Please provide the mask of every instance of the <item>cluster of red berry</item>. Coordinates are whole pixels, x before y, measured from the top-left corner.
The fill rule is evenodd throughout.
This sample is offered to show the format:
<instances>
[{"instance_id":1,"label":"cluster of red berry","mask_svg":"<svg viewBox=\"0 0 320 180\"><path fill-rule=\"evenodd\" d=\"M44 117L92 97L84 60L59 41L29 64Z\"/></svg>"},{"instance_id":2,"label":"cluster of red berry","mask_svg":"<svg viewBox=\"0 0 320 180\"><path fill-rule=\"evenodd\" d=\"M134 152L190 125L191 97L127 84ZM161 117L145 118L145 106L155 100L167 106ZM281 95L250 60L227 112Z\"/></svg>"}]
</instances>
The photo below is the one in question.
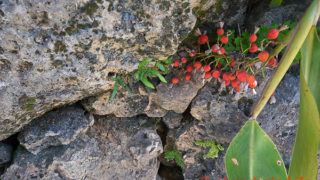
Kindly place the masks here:
<instances>
[{"instance_id":1,"label":"cluster of red berry","mask_svg":"<svg viewBox=\"0 0 320 180\"><path fill-rule=\"evenodd\" d=\"M257 27L254 33L250 35L248 40L250 44L249 48L240 52L236 52L239 56L235 56L235 52L229 52L231 54L228 54L223 46L230 42L229 41L230 32L225 34L223 27L223 23L220 23L220 28L216 31L218 39L216 44L210 46L208 37L205 32L201 33L200 30L197 30L199 37L197 41L199 47L199 51L193 50L187 50L189 55L190 61L185 57L175 60L173 64L173 68L180 68L180 74L184 74L184 79L188 81L192 78L192 73L202 73L204 80L218 79L224 88L230 84L238 92L244 88L249 87L253 89L257 86L257 82L255 76L258 73L253 70L253 65L264 68L268 65L272 68L277 65L277 61L275 57L269 58L269 53L265 50L269 43L263 46L263 41L267 39L274 40L278 37L280 31L284 30L286 28L278 29L271 29L268 33L267 37L261 40L261 49L254 43L258 40L257 34L259 30ZM209 49L204 52L205 53L200 52L200 46L207 44ZM259 52L257 56L245 57L244 55L247 50L250 54ZM179 82L179 77L172 77L172 83L175 84ZM242 57L240 58L234 58L236 57Z\"/></svg>"}]
</instances>

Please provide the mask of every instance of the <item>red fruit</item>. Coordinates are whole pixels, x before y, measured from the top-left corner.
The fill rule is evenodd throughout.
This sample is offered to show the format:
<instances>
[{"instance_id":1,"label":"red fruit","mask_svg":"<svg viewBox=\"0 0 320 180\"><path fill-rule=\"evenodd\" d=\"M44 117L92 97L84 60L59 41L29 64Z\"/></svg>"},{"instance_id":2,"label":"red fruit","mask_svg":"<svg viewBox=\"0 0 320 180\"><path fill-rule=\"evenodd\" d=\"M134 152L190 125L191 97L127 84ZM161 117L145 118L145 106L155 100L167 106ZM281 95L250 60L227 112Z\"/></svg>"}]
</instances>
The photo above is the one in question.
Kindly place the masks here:
<instances>
[{"instance_id":1,"label":"red fruit","mask_svg":"<svg viewBox=\"0 0 320 180\"><path fill-rule=\"evenodd\" d=\"M230 64L231 67L235 67L234 66L236 62L235 60L232 60Z\"/></svg>"},{"instance_id":2,"label":"red fruit","mask_svg":"<svg viewBox=\"0 0 320 180\"><path fill-rule=\"evenodd\" d=\"M193 68L200 69L201 69L202 65L201 62L197 61L198 62L195 62L193 66L195 67Z\"/></svg>"},{"instance_id":3,"label":"red fruit","mask_svg":"<svg viewBox=\"0 0 320 180\"><path fill-rule=\"evenodd\" d=\"M266 36L270 39L276 39L277 38L279 34L279 30L275 29L271 29L268 33L268 36Z\"/></svg>"},{"instance_id":4,"label":"red fruit","mask_svg":"<svg viewBox=\"0 0 320 180\"><path fill-rule=\"evenodd\" d=\"M230 75L231 77L230 73L227 72L223 74L223 80L228 81L226 80L230 80Z\"/></svg>"},{"instance_id":5,"label":"red fruit","mask_svg":"<svg viewBox=\"0 0 320 180\"><path fill-rule=\"evenodd\" d=\"M222 73L218 70L214 70L212 73L212 77L215 78L219 78L221 74Z\"/></svg>"},{"instance_id":6,"label":"red fruit","mask_svg":"<svg viewBox=\"0 0 320 180\"><path fill-rule=\"evenodd\" d=\"M204 73L205 72L209 72L211 69L210 65L207 65L203 66Z\"/></svg>"},{"instance_id":7,"label":"red fruit","mask_svg":"<svg viewBox=\"0 0 320 180\"><path fill-rule=\"evenodd\" d=\"M240 86L240 82L238 80L235 80L231 81L231 86L235 88L236 87Z\"/></svg>"},{"instance_id":8,"label":"red fruit","mask_svg":"<svg viewBox=\"0 0 320 180\"><path fill-rule=\"evenodd\" d=\"M255 53L258 49L257 45L255 44L251 44L251 45L249 49L250 54L251 53Z\"/></svg>"},{"instance_id":9,"label":"red fruit","mask_svg":"<svg viewBox=\"0 0 320 180\"><path fill-rule=\"evenodd\" d=\"M192 65L188 65L186 68L187 73L188 72L192 72L193 70L193 66Z\"/></svg>"},{"instance_id":10,"label":"red fruit","mask_svg":"<svg viewBox=\"0 0 320 180\"><path fill-rule=\"evenodd\" d=\"M271 58L268 63L269 66L274 67L277 65L277 60L275 58Z\"/></svg>"},{"instance_id":11,"label":"red fruit","mask_svg":"<svg viewBox=\"0 0 320 180\"><path fill-rule=\"evenodd\" d=\"M187 58L185 57L181 57L181 61L182 63L186 63L187 62Z\"/></svg>"},{"instance_id":12,"label":"red fruit","mask_svg":"<svg viewBox=\"0 0 320 180\"><path fill-rule=\"evenodd\" d=\"M223 28L219 28L218 30L217 28L217 35L220 36L224 34L224 29Z\"/></svg>"},{"instance_id":13,"label":"red fruit","mask_svg":"<svg viewBox=\"0 0 320 180\"><path fill-rule=\"evenodd\" d=\"M186 80L190 80L191 78L191 76L188 72L186 75L185 73L185 78Z\"/></svg>"},{"instance_id":14,"label":"red fruit","mask_svg":"<svg viewBox=\"0 0 320 180\"><path fill-rule=\"evenodd\" d=\"M174 63L174 67L179 67L179 63L180 64L179 60L175 60Z\"/></svg>"},{"instance_id":15,"label":"red fruit","mask_svg":"<svg viewBox=\"0 0 320 180\"><path fill-rule=\"evenodd\" d=\"M201 34L198 41L200 45L204 44L208 42L208 36L203 34Z\"/></svg>"},{"instance_id":16,"label":"red fruit","mask_svg":"<svg viewBox=\"0 0 320 180\"><path fill-rule=\"evenodd\" d=\"M177 77L173 77L172 79L172 83L175 84L179 82L179 79Z\"/></svg>"},{"instance_id":17,"label":"red fruit","mask_svg":"<svg viewBox=\"0 0 320 180\"><path fill-rule=\"evenodd\" d=\"M236 86L236 89L239 93L241 90L240 86L239 85L237 88Z\"/></svg>"},{"instance_id":18,"label":"red fruit","mask_svg":"<svg viewBox=\"0 0 320 180\"><path fill-rule=\"evenodd\" d=\"M222 44L227 44L228 42L228 37L226 36L222 36L220 40Z\"/></svg>"},{"instance_id":19,"label":"red fruit","mask_svg":"<svg viewBox=\"0 0 320 180\"><path fill-rule=\"evenodd\" d=\"M210 72L206 72L204 78L207 79L211 77L211 73Z\"/></svg>"},{"instance_id":20,"label":"red fruit","mask_svg":"<svg viewBox=\"0 0 320 180\"><path fill-rule=\"evenodd\" d=\"M268 59L269 55L269 53L265 51L263 51L259 53L258 56L260 60L260 61L264 62Z\"/></svg>"},{"instance_id":21,"label":"red fruit","mask_svg":"<svg viewBox=\"0 0 320 180\"><path fill-rule=\"evenodd\" d=\"M212 47L212 51L213 53L217 53L219 51L220 47L216 44L215 43Z\"/></svg>"},{"instance_id":22,"label":"red fruit","mask_svg":"<svg viewBox=\"0 0 320 180\"><path fill-rule=\"evenodd\" d=\"M218 54L221 55L225 54L226 51L225 50L222 46L218 51Z\"/></svg>"},{"instance_id":23,"label":"red fruit","mask_svg":"<svg viewBox=\"0 0 320 180\"><path fill-rule=\"evenodd\" d=\"M251 36L250 34L249 41L249 42L253 43L254 42L257 40L257 35L256 34L252 34Z\"/></svg>"},{"instance_id":24,"label":"red fruit","mask_svg":"<svg viewBox=\"0 0 320 180\"><path fill-rule=\"evenodd\" d=\"M249 87L253 89L257 86L257 81L256 81L253 83L249 84Z\"/></svg>"},{"instance_id":25,"label":"red fruit","mask_svg":"<svg viewBox=\"0 0 320 180\"><path fill-rule=\"evenodd\" d=\"M197 52L195 50L191 50L190 52L189 50L189 56L192 57L196 56Z\"/></svg>"},{"instance_id":26,"label":"red fruit","mask_svg":"<svg viewBox=\"0 0 320 180\"><path fill-rule=\"evenodd\" d=\"M239 71L237 75L238 79L242 82L244 82L247 78L248 75L247 75L246 71Z\"/></svg>"},{"instance_id":27,"label":"red fruit","mask_svg":"<svg viewBox=\"0 0 320 180\"><path fill-rule=\"evenodd\" d=\"M246 81L250 84L254 83L256 81L254 76L247 76Z\"/></svg>"},{"instance_id":28,"label":"red fruit","mask_svg":"<svg viewBox=\"0 0 320 180\"><path fill-rule=\"evenodd\" d=\"M225 80L224 83L225 81L225 86L228 86L230 84L230 80Z\"/></svg>"},{"instance_id":29,"label":"red fruit","mask_svg":"<svg viewBox=\"0 0 320 180\"><path fill-rule=\"evenodd\" d=\"M231 80L235 80L236 79L236 75L230 75L229 79Z\"/></svg>"}]
</instances>

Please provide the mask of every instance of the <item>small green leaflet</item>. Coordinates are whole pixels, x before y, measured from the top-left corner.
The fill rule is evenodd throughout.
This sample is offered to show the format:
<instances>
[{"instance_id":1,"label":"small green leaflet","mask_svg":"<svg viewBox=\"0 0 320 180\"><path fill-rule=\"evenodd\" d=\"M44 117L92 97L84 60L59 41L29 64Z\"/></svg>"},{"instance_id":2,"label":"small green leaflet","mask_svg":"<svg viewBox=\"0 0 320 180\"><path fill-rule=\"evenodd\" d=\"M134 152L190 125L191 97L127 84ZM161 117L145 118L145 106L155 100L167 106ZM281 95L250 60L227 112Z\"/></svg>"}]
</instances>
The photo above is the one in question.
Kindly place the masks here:
<instances>
[{"instance_id":1,"label":"small green leaflet","mask_svg":"<svg viewBox=\"0 0 320 180\"><path fill-rule=\"evenodd\" d=\"M144 60L139 64L138 69L141 69L146 65L153 60L152 58L148 58Z\"/></svg>"},{"instance_id":2,"label":"small green leaflet","mask_svg":"<svg viewBox=\"0 0 320 180\"><path fill-rule=\"evenodd\" d=\"M114 86L114 88L108 102L109 103L113 100L117 93L118 87L118 83L116 82Z\"/></svg>"},{"instance_id":3,"label":"small green leaflet","mask_svg":"<svg viewBox=\"0 0 320 180\"><path fill-rule=\"evenodd\" d=\"M150 88L155 89L154 85L149 81L148 80L146 76L147 75L143 75L141 78L142 83L146 86Z\"/></svg>"},{"instance_id":4,"label":"small green leaflet","mask_svg":"<svg viewBox=\"0 0 320 180\"><path fill-rule=\"evenodd\" d=\"M169 59L166 59L160 62L162 62L166 64L172 64L173 62L173 60L168 58Z\"/></svg>"}]
</instances>

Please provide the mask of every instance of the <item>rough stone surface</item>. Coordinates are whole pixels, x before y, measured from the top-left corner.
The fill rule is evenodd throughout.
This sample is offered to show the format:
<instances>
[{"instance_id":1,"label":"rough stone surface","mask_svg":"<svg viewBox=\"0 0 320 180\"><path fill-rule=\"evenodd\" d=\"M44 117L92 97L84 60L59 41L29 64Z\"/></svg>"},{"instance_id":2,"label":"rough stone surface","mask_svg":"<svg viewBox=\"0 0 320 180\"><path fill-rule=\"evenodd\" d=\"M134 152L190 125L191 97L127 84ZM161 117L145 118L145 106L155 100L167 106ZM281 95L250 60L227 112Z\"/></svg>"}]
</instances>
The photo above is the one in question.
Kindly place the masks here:
<instances>
[{"instance_id":1,"label":"rough stone surface","mask_svg":"<svg viewBox=\"0 0 320 180\"><path fill-rule=\"evenodd\" d=\"M205 176L215 179L225 176L224 162L223 158L228 145L244 123L248 117L248 112L258 96L253 96L248 93L248 97L243 97L237 101L233 99L233 95L219 96L214 83L209 83L200 91L198 96L193 101L191 107L191 114L196 118L190 123L182 128L178 129L175 136L176 140L175 144L177 148L183 155L183 159L185 166L183 170L185 179L198 179ZM272 105L268 104L257 119L261 126L276 144L285 161L287 167L290 160L291 151L293 146L299 111L299 78L296 74L288 73L277 88L275 95L277 103ZM204 159L201 157L209 151L193 144L197 140L210 140L212 139L223 145L225 151L219 153L218 159ZM258 95L262 87L257 87Z\"/></svg>"},{"instance_id":2,"label":"rough stone surface","mask_svg":"<svg viewBox=\"0 0 320 180\"><path fill-rule=\"evenodd\" d=\"M163 118L162 121L163 119L163 121L167 126L168 127L171 129L176 128L180 126L180 123L183 117L182 114L178 114L173 111L169 111Z\"/></svg>"},{"instance_id":3,"label":"rough stone surface","mask_svg":"<svg viewBox=\"0 0 320 180\"><path fill-rule=\"evenodd\" d=\"M132 118L116 118L113 116L106 116L104 117L98 117L96 122L85 135L68 145L64 146L50 147L42 151L36 155L30 153L19 146L13 163L0 178L4 180L25 179L119 179L156 180L159 164L157 157L163 150L160 138L154 129L155 125L154 120L143 116Z\"/></svg>"},{"instance_id":4,"label":"rough stone surface","mask_svg":"<svg viewBox=\"0 0 320 180\"><path fill-rule=\"evenodd\" d=\"M132 117L141 114L146 114L150 117L161 117L165 115L167 111L159 106L154 102L153 97L154 92L149 93L145 91L145 86L140 83L136 83L130 88L131 95L127 90L122 88L118 90L117 94L114 99L110 102L108 102L111 95L112 91L110 91L99 96L89 98L83 101L82 103L87 110L95 114L100 115L104 115L113 114L117 117Z\"/></svg>"},{"instance_id":5,"label":"rough stone surface","mask_svg":"<svg viewBox=\"0 0 320 180\"><path fill-rule=\"evenodd\" d=\"M10 162L12 154L13 149L12 146L9 145L4 143L0 142L0 167L9 162Z\"/></svg>"},{"instance_id":6,"label":"rough stone surface","mask_svg":"<svg viewBox=\"0 0 320 180\"><path fill-rule=\"evenodd\" d=\"M37 119L33 121L20 133L18 137L20 144L26 148L30 152L34 154L38 153L42 150L52 146L67 145L83 134L87 131L89 127L93 125L94 121L93 115L89 114L85 115L84 111L81 107L77 106L69 106L67 107L52 111Z\"/></svg>"},{"instance_id":7,"label":"rough stone surface","mask_svg":"<svg viewBox=\"0 0 320 180\"><path fill-rule=\"evenodd\" d=\"M117 72L121 71L130 72L136 69L140 61L147 57L153 57L157 59L162 59L174 54L180 42L191 31L197 19L192 13L193 6L197 5L199 1L178 1L136 0L128 2L119 0L115 1L95 0L58 0L54 1L48 0L25 1L5 0L0 3L0 81L0 140L4 139L17 132L33 119L42 115L54 107L74 102L112 88L113 82L109 80L110 72Z\"/></svg>"},{"instance_id":8,"label":"rough stone surface","mask_svg":"<svg viewBox=\"0 0 320 180\"><path fill-rule=\"evenodd\" d=\"M202 74L197 70L198 71L194 71L191 80L188 81L184 80L182 76L178 78L180 78L180 82L176 84L168 83L161 83L155 88L157 89L155 97L155 102L163 108L167 110L171 110L181 114L182 113L187 109L193 98L197 95L198 91L198 90L202 88L204 84L202 81ZM178 74L178 71L173 73ZM169 75L168 79L171 79Z\"/></svg>"}]
</instances>

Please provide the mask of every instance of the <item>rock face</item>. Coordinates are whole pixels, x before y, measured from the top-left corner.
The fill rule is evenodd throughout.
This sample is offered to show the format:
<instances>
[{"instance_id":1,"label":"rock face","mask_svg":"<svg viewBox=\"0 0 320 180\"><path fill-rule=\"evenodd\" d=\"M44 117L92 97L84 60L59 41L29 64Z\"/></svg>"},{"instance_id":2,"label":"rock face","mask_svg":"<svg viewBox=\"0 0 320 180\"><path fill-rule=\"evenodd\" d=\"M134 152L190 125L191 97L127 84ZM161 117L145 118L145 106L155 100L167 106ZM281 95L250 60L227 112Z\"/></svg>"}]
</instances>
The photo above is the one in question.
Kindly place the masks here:
<instances>
[{"instance_id":1,"label":"rock face","mask_svg":"<svg viewBox=\"0 0 320 180\"><path fill-rule=\"evenodd\" d=\"M94 122L93 116L88 114L86 116L82 108L78 106L69 106L64 108L52 111L37 119L33 121L20 133L18 138L21 145L25 147L30 153L36 154L45 149L51 146L67 145L86 132L90 126L92 126Z\"/></svg>"},{"instance_id":2,"label":"rock face","mask_svg":"<svg viewBox=\"0 0 320 180\"><path fill-rule=\"evenodd\" d=\"M8 145L9 144L2 143L0 142L0 167L1 167L5 164L9 162L10 162L12 154L13 149L12 146Z\"/></svg>"},{"instance_id":3,"label":"rock face","mask_svg":"<svg viewBox=\"0 0 320 180\"><path fill-rule=\"evenodd\" d=\"M247 114L258 96L253 96L249 94L245 97L243 96L237 101L233 99L233 95L229 95L223 96L218 94L216 87L213 83L209 83L200 91L198 96L193 101L191 107L191 114L196 118L190 123L177 131L175 137L176 141L175 144L177 148L183 155L183 161L186 167L183 169L185 180L198 179L205 176L215 179L225 176L224 162L223 158L228 145L244 123L248 118ZM277 88L275 95L277 103L272 105L268 104L257 119L261 126L272 139L275 143L283 157L287 166L290 161L292 147L294 143L294 136L297 124L299 109L299 78L297 75L288 73ZM223 145L225 151L219 153L218 159L203 159L203 155L207 153L209 149L204 149L194 144L195 140L213 140ZM256 90L260 93L262 86Z\"/></svg>"},{"instance_id":4,"label":"rock face","mask_svg":"<svg viewBox=\"0 0 320 180\"><path fill-rule=\"evenodd\" d=\"M52 1L48 0L22 1L7 0L1 1L0 8L0 107L0 141L18 131L33 119L40 116L54 107L68 104L112 88L113 82L109 80L110 72L116 72L123 71L130 72L136 69L140 61L147 57L153 57L157 59L165 58L173 54L181 41L192 29L196 21L191 9L198 4L198 1L141 1L135 0L128 3L124 1L86 0L62 0Z\"/></svg>"},{"instance_id":5,"label":"rock face","mask_svg":"<svg viewBox=\"0 0 320 180\"><path fill-rule=\"evenodd\" d=\"M154 129L155 125L155 121L144 116L140 116L135 118L116 118L113 116L107 116L103 117L98 117L94 126L84 135L68 145L62 146L50 147L41 151L35 156L19 146L13 163L0 178L6 180L19 179L77 179L125 179L148 180L155 180L157 175L159 164L157 157L163 150L160 138Z\"/></svg>"}]
</instances>

